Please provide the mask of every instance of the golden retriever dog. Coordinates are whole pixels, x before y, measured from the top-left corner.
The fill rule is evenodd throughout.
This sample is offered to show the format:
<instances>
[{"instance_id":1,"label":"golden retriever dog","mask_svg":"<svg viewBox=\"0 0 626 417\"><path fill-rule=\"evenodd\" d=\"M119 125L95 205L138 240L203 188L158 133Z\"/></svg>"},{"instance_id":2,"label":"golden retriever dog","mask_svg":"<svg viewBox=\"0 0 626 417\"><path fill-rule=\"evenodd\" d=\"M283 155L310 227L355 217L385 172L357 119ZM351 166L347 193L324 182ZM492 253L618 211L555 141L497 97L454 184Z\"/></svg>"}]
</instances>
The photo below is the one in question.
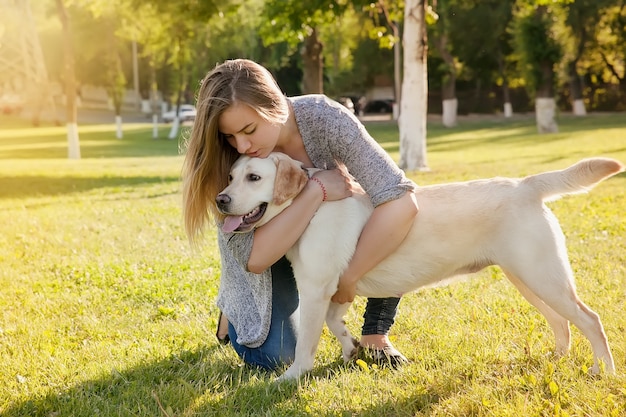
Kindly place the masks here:
<instances>
[{"instance_id":1,"label":"golden retriever dog","mask_svg":"<svg viewBox=\"0 0 626 417\"><path fill-rule=\"evenodd\" d=\"M574 324L592 344L594 362L591 373L599 373L603 367L606 372L614 374L615 366L604 330L598 315L582 302L577 295L564 237L558 220L543 202L563 195L585 192L601 181L624 170L624 166L616 160L604 158L584 159L566 169L542 173L519 179L497 178L419 187L415 191L420 210L409 233L399 248L358 281L357 294L366 297L395 297L428 286L441 285L456 276L473 273L491 265L498 265L521 294L542 313L554 332L557 354L565 354L570 346L570 322ZM357 344L346 328L343 317L350 305L330 302L340 276L351 259L361 231L373 209L367 195L355 195L344 200L323 202L298 242L285 254L292 264L300 296L300 329L294 361L280 379L296 378L313 367L315 354L324 322L341 343L344 361L348 361L355 355ZM283 154L273 153L267 159L240 157L232 167L230 184L215 198L220 211L226 215L231 231L235 221L239 226L236 231L249 231L264 224L287 207L304 186L313 170L305 170L300 163Z\"/></svg>"}]
</instances>

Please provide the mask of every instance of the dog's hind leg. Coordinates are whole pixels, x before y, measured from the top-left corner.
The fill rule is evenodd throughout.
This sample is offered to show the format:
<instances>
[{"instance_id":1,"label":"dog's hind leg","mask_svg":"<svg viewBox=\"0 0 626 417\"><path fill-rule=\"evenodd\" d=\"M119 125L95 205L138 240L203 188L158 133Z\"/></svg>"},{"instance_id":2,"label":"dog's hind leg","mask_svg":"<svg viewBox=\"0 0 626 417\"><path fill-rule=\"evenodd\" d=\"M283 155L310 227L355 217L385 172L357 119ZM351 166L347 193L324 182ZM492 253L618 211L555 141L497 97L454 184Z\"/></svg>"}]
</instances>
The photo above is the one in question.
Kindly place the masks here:
<instances>
[{"instance_id":1,"label":"dog's hind leg","mask_svg":"<svg viewBox=\"0 0 626 417\"><path fill-rule=\"evenodd\" d=\"M554 333L556 346L556 354L563 355L569 351L570 345L570 332L569 321L556 312L529 289L522 281L509 271L502 269L511 282L519 291L530 304L537 308L547 321Z\"/></svg>"},{"instance_id":2,"label":"dog's hind leg","mask_svg":"<svg viewBox=\"0 0 626 417\"><path fill-rule=\"evenodd\" d=\"M600 373L600 361L604 362L606 372L611 373L615 372L614 362L603 326L598 315L580 300L576 294L572 271L566 258L540 256L541 259L550 259L550 262L527 262L523 268L513 268L507 267L533 294L557 314L564 318L560 322L554 314L546 316L554 330L557 338L561 337L561 342L557 340L558 348L564 348L564 331L559 329L567 319L580 330L591 343L594 356L594 364L590 371L595 374ZM546 308L539 308L539 303L534 304L545 315Z\"/></svg>"},{"instance_id":3,"label":"dog's hind leg","mask_svg":"<svg viewBox=\"0 0 626 417\"><path fill-rule=\"evenodd\" d=\"M358 350L359 342L350 333L345 324L344 317L351 304L349 303L340 304L331 302L326 317L326 323L331 332L337 337L342 347L342 356L345 363L356 357Z\"/></svg>"}]
</instances>

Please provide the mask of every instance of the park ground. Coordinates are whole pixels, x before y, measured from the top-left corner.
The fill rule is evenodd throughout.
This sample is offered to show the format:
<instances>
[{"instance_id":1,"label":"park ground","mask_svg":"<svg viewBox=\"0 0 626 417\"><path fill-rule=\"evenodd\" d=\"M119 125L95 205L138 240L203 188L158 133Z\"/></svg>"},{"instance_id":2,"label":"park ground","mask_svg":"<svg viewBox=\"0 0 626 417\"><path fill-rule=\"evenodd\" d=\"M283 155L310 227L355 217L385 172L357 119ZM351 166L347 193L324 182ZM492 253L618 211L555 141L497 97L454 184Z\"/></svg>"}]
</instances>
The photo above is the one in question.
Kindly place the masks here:
<instances>
[{"instance_id":1,"label":"park ground","mask_svg":"<svg viewBox=\"0 0 626 417\"><path fill-rule=\"evenodd\" d=\"M599 185L590 194L571 196L548 204L562 222L580 297L601 316L616 360L617 375L588 376L592 358L588 341L574 328L571 353L559 359L552 354L553 337L544 319L507 282L498 268L487 268L473 280L404 296L390 339L412 362L398 371L379 368L366 361L342 365L338 343L325 330L313 371L296 384L276 385L273 374L246 368L230 348L219 345L213 336L218 312L215 303L220 271L214 230L209 229L200 249L191 249L182 229L180 174L186 127L178 140L167 140L168 127L161 128L159 139L151 139L151 126L141 119L124 125L124 137L116 140L113 120L80 123L81 160L68 160L65 128L46 122L36 129L26 121L0 115L0 415L5 416L455 416L626 416L626 222L626 174L621 174ZM565 167L582 158L599 155L626 161L626 115L594 114L582 119L560 114L560 134L538 135L531 115L505 120L496 116L461 118L457 128L444 129L436 118L428 121L428 171L407 174L420 185L497 176L520 176ZM397 125L387 120L365 120L368 129L396 161L399 156ZM359 298L346 318L350 330L358 336L365 302Z\"/></svg>"}]
</instances>

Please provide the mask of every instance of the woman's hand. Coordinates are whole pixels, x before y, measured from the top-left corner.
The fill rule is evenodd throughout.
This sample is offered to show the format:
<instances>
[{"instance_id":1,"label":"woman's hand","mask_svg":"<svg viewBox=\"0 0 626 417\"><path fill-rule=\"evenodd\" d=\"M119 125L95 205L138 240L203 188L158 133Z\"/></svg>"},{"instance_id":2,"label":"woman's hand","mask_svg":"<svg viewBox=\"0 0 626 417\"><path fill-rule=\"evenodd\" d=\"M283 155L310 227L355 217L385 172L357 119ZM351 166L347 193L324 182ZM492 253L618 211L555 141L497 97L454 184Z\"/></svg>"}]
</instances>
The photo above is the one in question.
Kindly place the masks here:
<instances>
[{"instance_id":1,"label":"woman's hand","mask_svg":"<svg viewBox=\"0 0 626 417\"><path fill-rule=\"evenodd\" d=\"M316 180L315 182L320 181L319 185L325 197L325 201L334 201L343 199L352 196L355 191L361 189L357 182L343 169L337 168L330 170L321 170L316 172L313 176Z\"/></svg>"},{"instance_id":2,"label":"woman's hand","mask_svg":"<svg viewBox=\"0 0 626 417\"><path fill-rule=\"evenodd\" d=\"M351 280L342 276L338 283L338 287L336 293L332 296L331 301L335 303L342 304L354 301L356 294L357 281Z\"/></svg>"}]
</instances>

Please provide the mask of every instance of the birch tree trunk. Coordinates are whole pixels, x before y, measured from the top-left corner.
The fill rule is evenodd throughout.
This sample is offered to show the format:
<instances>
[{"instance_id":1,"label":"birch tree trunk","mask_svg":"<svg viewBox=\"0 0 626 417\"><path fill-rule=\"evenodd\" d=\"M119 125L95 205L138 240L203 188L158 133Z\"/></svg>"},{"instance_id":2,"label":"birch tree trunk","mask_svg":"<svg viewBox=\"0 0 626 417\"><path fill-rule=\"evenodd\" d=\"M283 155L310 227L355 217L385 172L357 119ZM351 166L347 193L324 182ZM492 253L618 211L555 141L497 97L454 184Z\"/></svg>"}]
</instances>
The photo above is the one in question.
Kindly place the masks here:
<instances>
[{"instance_id":1,"label":"birch tree trunk","mask_svg":"<svg viewBox=\"0 0 626 417\"><path fill-rule=\"evenodd\" d=\"M68 147L68 159L81 159L79 138L77 122L76 85L74 63L74 54L72 42L72 35L70 21L63 0L56 0L57 10L63 31L63 46L64 50L65 78L66 114L66 120Z\"/></svg>"},{"instance_id":2,"label":"birch tree trunk","mask_svg":"<svg viewBox=\"0 0 626 417\"><path fill-rule=\"evenodd\" d=\"M426 154L427 104L428 85L427 80L427 41L425 17L426 13L426 0L409 0L405 1L404 32L403 42L404 50L404 74L402 86L399 123L400 143L400 159L399 166L405 170L428 170Z\"/></svg>"}]
</instances>

